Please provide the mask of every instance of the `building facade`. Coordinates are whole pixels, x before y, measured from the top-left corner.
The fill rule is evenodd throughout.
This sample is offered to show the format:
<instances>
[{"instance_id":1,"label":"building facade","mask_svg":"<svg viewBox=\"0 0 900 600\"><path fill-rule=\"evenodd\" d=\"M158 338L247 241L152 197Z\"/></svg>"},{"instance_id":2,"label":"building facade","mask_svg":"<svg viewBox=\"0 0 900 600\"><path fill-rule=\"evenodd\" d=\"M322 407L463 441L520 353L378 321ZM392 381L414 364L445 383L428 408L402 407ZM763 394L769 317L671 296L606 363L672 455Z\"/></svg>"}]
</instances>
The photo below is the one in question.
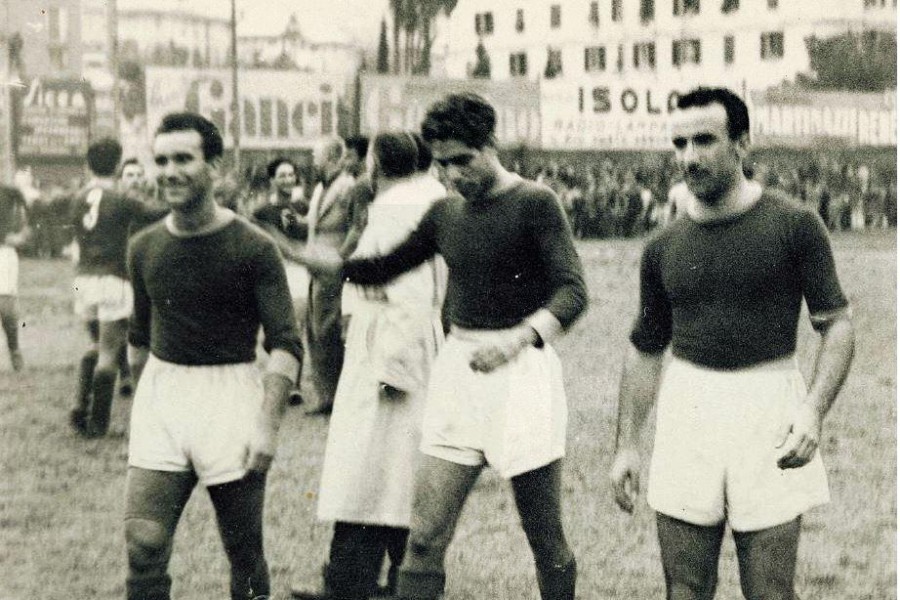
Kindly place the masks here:
<instances>
[{"instance_id":1,"label":"building facade","mask_svg":"<svg viewBox=\"0 0 900 600\"><path fill-rule=\"evenodd\" d=\"M435 64L441 64L447 77L468 77L476 63L476 48L481 41L490 59L492 80L509 78L626 81L671 85L675 83L724 84L744 91L768 88L810 70L806 41L810 36L825 37L848 31L880 31L896 33L896 0L523 0L511 1L461 0L442 30L442 39L437 43Z\"/></svg>"},{"instance_id":2,"label":"building facade","mask_svg":"<svg viewBox=\"0 0 900 600\"><path fill-rule=\"evenodd\" d=\"M222 67L229 65L231 41L231 24L228 18L220 16L207 16L192 11L179 9L163 10L143 7L129 8L125 5L118 8L117 23L120 56L122 60L135 60L143 63L169 66Z\"/></svg>"}]
</instances>

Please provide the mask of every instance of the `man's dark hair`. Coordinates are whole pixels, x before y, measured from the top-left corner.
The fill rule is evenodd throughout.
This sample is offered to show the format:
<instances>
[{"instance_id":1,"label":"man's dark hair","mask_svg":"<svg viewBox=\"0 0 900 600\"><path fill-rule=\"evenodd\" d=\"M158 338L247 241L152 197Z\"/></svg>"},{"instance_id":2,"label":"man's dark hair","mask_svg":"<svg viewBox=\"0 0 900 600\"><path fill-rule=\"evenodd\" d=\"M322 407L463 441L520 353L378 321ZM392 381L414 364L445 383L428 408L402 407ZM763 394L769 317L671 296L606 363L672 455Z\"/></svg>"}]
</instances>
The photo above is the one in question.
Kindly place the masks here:
<instances>
[{"instance_id":1,"label":"man's dark hair","mask_svg":"<svg viewBox=\"0 0 900 600\"><path fill-rule=\"evenodd\" d=\"M276 174L277 170L281 165L285 163L291 165L294 169L296 175L297 172L297 168L291 160L287 158L283 157L278 157L268 163L266 170L267 175L270 180L274 178Z\"/></svg>"},{"instance_id":2,"label":"man's dark hair","mask_svg":"<svg viewBox=\"0 0 900 600\"><path fill-rule=\"evenodd\" d=\"M368 137L359 135L346 137L344 140L345 145L348 150L353 150L359 158L361 160L365 160L367 154L370 141Z\"/></svg>"},{"instance_id":3,"label":"man's dark hair","mask_svg":"<svg viewBox=\"0 0 900 600\"><path fill-rule=\"evenodd\" d=\"M726 112L728 131L730 139L736 140L744 134L749 132L749 114L745 102L731 90L724 88L716 88L698 87L679 97L677 104L678 109L685 109L693 107L704 107L716 103L722 105Z\"/></svg>"},{"instance_id":4,"label":"man's dark hair","mask_svg":"<svg viewBox=\"0 0 900 600\"><path fill-rule=\"evenodd\" d=\"M496 125L496 112L489 102L479 95L472 93L456 93L449 95L430 106L421 127L423 137L429 144L435 141L456 140L472 148L480 150L487 146L495 146L494 130Z\"/></svg>"},{"instance_id":5,"label":"man's dark hair","mask_svg":"<svg viewBox=\"0 0 900 600\"><path fill-rule=\"evenodd\" d=\"M201 146L204 154L204 160L208 162L222 157L224 147L222 137L216 126L210 121L199 114L188 112L170 113L165 116L156 131L156 135L180 131L195 131L200 135L202 142Z\"/></svg>"},{"instance_id":6,"label":"man's dark hair","mask_svg":"<svg viewBox=\"0 0 900 600\"><path fill-rule=\"evenodd\" d=\"M375 138L373 145L374 157L377 163L379 172L387 178L396 178L408 176L415 173L418 153L416 143L412 135L407 132L390 132L378 134Z\"/></svg>"},{"instance_id":7,"label":"man's dark hair","mask_svg":"<svg viewBox=\"0 0 900 600\"><path fill-rule=\"evenodd\" d=\"M412 137L416 143L418 155L416 169L418 171L427 171L430 167L433 160L433 156L429 145L425 140L422 135L416 132L411 132Z\"/></svg>"},{"instance_id":8,"label":"man's dark hair","mask_svg":"<svg viewBox=\"0 0 900 600\"><path fill-rule=\"evenodd\" d=\"M90 169L93 174L100 177L109 177L115 175L120 160L122 156L122 148L120 143L113 138L106 138L97 140L89 145L87 153L87 162Z\"/></svg>"}]
</instances>

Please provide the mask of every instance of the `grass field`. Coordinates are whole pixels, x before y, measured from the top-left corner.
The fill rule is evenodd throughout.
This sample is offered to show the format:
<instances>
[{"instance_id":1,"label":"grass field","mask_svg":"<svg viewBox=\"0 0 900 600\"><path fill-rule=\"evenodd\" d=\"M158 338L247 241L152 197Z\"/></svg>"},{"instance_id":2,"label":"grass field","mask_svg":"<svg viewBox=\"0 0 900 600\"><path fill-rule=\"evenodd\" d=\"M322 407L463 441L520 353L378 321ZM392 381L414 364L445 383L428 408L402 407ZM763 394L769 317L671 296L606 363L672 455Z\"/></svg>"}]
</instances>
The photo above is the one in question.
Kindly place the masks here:
<instances>
[{"instance_id":1,"label":"grass field","mask_svg":"<svg viewBox=\"0 0 900 600\"><path fill-rule=\"evenodd\" d=\"M65 424L74 389L74 366L86 336L71 315L69 288L72 275L68 263L24 260L21 269L22 344L28 368L19 376L10 372L4 346L0 353L0 600L124 598L125 563L122 512L127 443L125 433L90 442L76 437ZM812 511L804 521L797 588L802 599L896 599L896 243L894 231L836 236L834 242L840 276L853 304L857 334L857 354L850 377L827 422L822 447L831 480L832 504ZM652 514L644 503L632 518L616 510L607 481L613 443L616 394L628 329L634 314L640 241L584 241L578 246L586 267L593 306L559 347L566 374L570 407L569 450L563 481L567 531L579 561L578 597L585 600L663 598L663 591ZM314 521L316 494L328 422L291 409L282 428L280 452L271 476L267 502L267 548L275 598L287 598L291 582L317 582L330 535L329 526ZM538 598L532 564L507 485L489 470L482 475L464 513L448 558L448 600L493 599L533 600ZM227 569L207 496L199 490L192 498L178 531L171 571L174 578L173 596L182 599L227 598ZM740 599L732 542L725 541L718 599ZM799 354L805 373L810 371L816 339L806 320L802 321ZM123 399L115 404L113 428L125 431L130 402Z\"/></svg>"}]
</instances>

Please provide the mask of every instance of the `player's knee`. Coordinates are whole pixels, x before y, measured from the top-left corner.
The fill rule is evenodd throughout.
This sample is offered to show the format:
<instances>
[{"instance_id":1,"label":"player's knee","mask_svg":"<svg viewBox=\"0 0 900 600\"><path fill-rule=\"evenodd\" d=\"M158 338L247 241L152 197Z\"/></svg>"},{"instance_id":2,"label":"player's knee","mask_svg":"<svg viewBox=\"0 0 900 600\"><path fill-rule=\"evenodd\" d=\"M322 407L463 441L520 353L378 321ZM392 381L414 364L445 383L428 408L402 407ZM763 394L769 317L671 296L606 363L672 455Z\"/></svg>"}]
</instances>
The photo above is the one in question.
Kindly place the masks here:
<instances>
[{"instance_id":1,"label":"player's knee","mask_svg":"<svg viewBox=\"0 0 900 600\"><path fill-rule=\"evenodd\" d=\"M125 522L125 529L126 545L129 563L132 568L139 568L155 564L164 561L171 539L170 533L163 525L150 519L142 518L128 518Z\"/></svg>"}]
</instances>

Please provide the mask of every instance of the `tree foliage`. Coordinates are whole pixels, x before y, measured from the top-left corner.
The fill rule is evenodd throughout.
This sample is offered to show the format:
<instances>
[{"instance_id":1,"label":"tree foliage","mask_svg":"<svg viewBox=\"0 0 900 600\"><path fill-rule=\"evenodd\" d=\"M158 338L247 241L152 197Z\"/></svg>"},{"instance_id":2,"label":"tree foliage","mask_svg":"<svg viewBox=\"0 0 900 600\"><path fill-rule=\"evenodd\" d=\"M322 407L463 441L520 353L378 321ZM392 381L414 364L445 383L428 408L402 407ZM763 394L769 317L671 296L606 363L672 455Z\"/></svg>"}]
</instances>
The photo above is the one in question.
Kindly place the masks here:
<instances>
[{"instance_id":1,"label":"tree foliage","mask_svg":"<svg viewBox=\"0 0 900 600\"><path fill-rule=\"evenodd\" d=\"M377 59L377 72L380 74L385 74L390 71L389 42L388 44L387 27L386 22L382 18L378 48Z\"/></svg>"},{"instance_id":2,"label":"tree foliage","mask_svg":"<svg viewBox=\"0 0 900 600\"><path fill-rule=\"evenodd\" d=\"M393 73L429 75L431 66L430 56L433 42L436 18L442 13L449 16L457 5L457 0L390 0L392 17L393 57ZM401 34L403 39L401 49Z\"/></svg>"},{"instance_id":3,"label":"tree foliage","mask_svg":"<svg viewBox=\"0 0 900 600\"><path fill-rule=\"evenodd\" d=\"M491 79L491 66L489 56L481 40L480 39L476 49L476 63L471 74L472 78L483 79Z\"/></svg>"},{"instance_id":4,"label":"tree foliage","mask_svg":"<svg viewBox=\"0 0 900 600\"><path fill-rule=\"evenodd\" d=\"M814 37L806 39L813 76L800 75L797 82L806 87L817 89L863 91L883 91L887 89L896 89L897 75L897 48L896 33L869 31L861 33L849 32L832 37L821 39Z\"/></svg>"}]
</instances>

